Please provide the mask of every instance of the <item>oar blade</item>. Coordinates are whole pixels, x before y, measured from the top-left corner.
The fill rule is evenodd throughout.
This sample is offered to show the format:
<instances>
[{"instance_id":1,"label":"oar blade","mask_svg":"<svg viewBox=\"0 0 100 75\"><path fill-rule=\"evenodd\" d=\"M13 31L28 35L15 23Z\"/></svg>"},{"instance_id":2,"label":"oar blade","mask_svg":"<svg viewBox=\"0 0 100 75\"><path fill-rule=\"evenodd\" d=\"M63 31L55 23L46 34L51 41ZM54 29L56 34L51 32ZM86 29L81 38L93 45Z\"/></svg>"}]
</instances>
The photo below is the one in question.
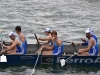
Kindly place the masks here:
<instances>
[{"instance_id":1,"label":"oar blade","mask_svg":"<svg viewBox=\"0 0 100 75\"><path fill-rule=\"evenodd\" d=\"M7 62L7 57L4 55L3 54L0 58L1 58L0 62Z\"/></svg>"},{"instance_id":2,"label":"oar blade","mask_svg":"<svg viewBox=\"0 0 100 75\"><path fill-rule=\"evenodd\" d=\"M31 75L35 75L35 70L34 68L31 74Z\"/></svg>"},{"instance_id":3,"label":"oar blade","mask_svg":"<svg viewBox=\"0 0 100 75\"><path fill-rule=\"evenodd\" d=\"M60 61L61 65L62 68L65 64L66 60L65 59L61 59Z\"/></svg>"}]
</instances>

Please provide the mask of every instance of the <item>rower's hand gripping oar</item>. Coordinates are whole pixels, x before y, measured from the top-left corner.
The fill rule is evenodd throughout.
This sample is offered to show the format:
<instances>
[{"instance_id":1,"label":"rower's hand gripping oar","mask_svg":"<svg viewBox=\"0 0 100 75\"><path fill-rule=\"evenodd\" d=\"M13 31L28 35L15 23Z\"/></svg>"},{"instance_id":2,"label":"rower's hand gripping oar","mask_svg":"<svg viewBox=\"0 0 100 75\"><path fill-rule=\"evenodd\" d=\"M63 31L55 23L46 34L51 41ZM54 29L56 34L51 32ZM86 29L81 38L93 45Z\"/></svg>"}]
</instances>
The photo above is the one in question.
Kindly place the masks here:
<instances>
[{"instance_id":1,"label":"rower's hand gripping oar","mask_svg":"<svg viewBox=\"0 0 100 75\"><path fill-rule=\"evenodd\" d=\"M72 41L72 44L75 50L74 54L70 56L70 57L66 59L62 59L60 60L61 66L62 67L65 65L66 61L67 61L71 58L76 55L78 55L78 53L76 53L76 49L74 43Z\"/></svg>"},{"instance_id":2,"label":"rower's hand gripping oar","mask_svg":"<svg viewBox=\"0 0 100 75\"><path fill-rule=\"evenodd\" d=\"M40 48L40 50L38 52L38 58L37 56L36 62L32 71L31 75L35 75L35 70L39 57L41 53L42 48Z\"/></svg>"}]
</instances>

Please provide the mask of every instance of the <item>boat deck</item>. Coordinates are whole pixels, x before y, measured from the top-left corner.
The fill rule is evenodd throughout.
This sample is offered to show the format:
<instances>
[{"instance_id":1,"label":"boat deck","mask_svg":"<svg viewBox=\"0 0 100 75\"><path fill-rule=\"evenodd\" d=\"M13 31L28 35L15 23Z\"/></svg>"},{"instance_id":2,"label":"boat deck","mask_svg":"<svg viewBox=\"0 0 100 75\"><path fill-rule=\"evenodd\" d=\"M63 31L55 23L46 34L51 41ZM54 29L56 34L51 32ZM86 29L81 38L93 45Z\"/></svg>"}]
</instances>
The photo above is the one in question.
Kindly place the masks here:
<instances>
[{"instance_id":1,"label":"boat deck","mask_svg":"<svg viewBox=\"0 0 100 75\"><path fill-rule=\"evenodd\" d=\"M88 46L84 46L74 45L76 46L70 45L64 45L64 52L67 54L74 54L72 53L76 52L81 48L86 48ZM28 44L27 54L31 54L29 53L34 54L35 52L35 51L39 49L41 45L32 44ZM99 50L100 48L100 43L99 45ZM99 52L100 54L100 49Z\"/></svg>"},{"instance_id":2,"label":"boat deck","mask_svg":"<svg viewBox=\"0 0 100 75\"><path fill-rule=\"evenodd\" d=\"M74 45L76 46L70 45L64 45L64 52L67 54L74 54L72 53L76 52L81 48L86 48L88 46L84 46ZM28 44L27 53L28 54L35 54L35 50L36 52L41 46L42 45L32 44ZM100 43L99 45L99 50L100 48ZM2 50L1 46L0 49ZM100 49L99 52L100 54Z\"/></svg>"}]
</instances>

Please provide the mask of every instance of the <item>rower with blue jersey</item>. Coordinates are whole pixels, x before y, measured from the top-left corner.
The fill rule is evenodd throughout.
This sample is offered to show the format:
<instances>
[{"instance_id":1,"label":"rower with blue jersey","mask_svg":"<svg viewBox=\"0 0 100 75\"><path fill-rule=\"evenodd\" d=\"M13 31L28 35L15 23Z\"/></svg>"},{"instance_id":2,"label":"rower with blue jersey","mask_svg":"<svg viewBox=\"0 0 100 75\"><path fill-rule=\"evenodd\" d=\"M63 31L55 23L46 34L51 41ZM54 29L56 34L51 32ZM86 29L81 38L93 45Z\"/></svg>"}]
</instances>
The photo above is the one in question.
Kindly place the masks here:
<instances>
[{"instance_id":1,"label":"rower with blue jersey","mask_svg":"<svg viewBox=\"0 0 100 75\"><path fill-rule=\"evenodd\" d=\"M84 32L86 32L86 37L88 38L87 45L88 43L88 47L84 49L79 49L78 53L79 51L79 55L93 55L97 56L98 54L98 43L96 37L93 37L92 33L91 35L91 30L88 29Z\"/></svg>"},{"instance_id":2,"label":"rower with blue jersey","mask_svg":"<svg viewBox=\"0 0 100 75\"><path fill-rule=\"evenodd\" d=\"M59 47L56 42L53 42L54 50L53 48L52 54L55 55L62 55L63 51L63 42Z\"/></svg>"},{"instance_id":3,"label":"rower with blue jersey","mask_svg":"<svg viewBox=\"0 0 100 75\"><path fill-rule=\"evenodd\" d=\"M16 41L17 39L20 43L20 45L17 44L16 47L17 48L16 53L25 54L26 54L26 48L25 43L21 42L20 39L17 38Z\"/></svg>"},{"instance_id":4,"label":"rower with blue jersey","mask_svg":"<svg viewBox=\"0 0 100 75\"><path fill-rule=\"evenodd\" d=\"M21 31L21 27L20 26L16 26L15 29L16 33L20 36L18 37L20 41L21 41L24 46L25 49L24 49L26 53L27 47L27 41L26 37Z\"/></svg>"},{"instance_id":5,"label":"rower with blue jersey","mask_svg":"<svg viewBox=\"0 0 100 75\"><path fill-rule=\"evenodd\" d=\"M43 55L62 55L63 52L63 43L62 40L58 38L57 33L56 31L52 31L51 34L52 37L50 38L50 41L51 41L51 45L41 46L41 48L34 53L38 53L41 50ZM42 50L41 49L42 49Z\"/></svg>"},{"instance_id":6,"label":"rower with blue jersey","mask_svg":"<svg viewBox=\"0 0 100 75\"><path fill-rule=\"evenodd\" d=\"M5 48L6 49L1 51L3 52L6 52L6 50L8 54L26 54L26 49L25 51L26 48L24 44L17 38L16 37L14 32L11 32L9 35L10 39L13 41L11 45L12 46L7 46L3 45Z\"/></svg>"}]
</instances>

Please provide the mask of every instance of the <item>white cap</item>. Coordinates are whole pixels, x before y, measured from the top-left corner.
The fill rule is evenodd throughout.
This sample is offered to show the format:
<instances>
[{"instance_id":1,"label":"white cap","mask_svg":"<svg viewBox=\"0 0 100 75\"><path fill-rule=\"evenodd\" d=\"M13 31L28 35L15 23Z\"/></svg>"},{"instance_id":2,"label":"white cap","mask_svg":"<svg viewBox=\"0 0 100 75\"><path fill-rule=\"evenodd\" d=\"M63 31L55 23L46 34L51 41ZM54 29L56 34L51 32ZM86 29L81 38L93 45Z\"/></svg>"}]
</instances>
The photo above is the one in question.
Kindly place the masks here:
<instances>
[{"instance_id":1,"label":"white cap","mask_svg":"<svg viewBox=\"0 0 100 75\"><path fill-rule=\"evenodd\" d=\"M15 35L15 33L14 32L10 32L8 36Z\"/></svg>"},{"instance_id":2,"label":"white cap","mask_svg":"<svg viewBox=\"0 0 100 75\"><path fill-rule=\"evenodd\" d=\"M92 28L87 28L85 32L87 33L91 33L89 34L93 35L93 31Z\"/></svg>"},{"instance_id":3,"label":"white cap","mask_svg":"<svg viewBox=\"0 0 100 75\"><path fill-rule=\"evenodd\" d=\"M84 32L86 33L90 33L90 30L88 29Z\"/></svg>"},{"instance_id":4,"label":"white cap","mask_svg":"<svg viewBox=\"0 0 100 75\"><path fill-rule=\"evenodd\" d=\"M92 33L93 31L93 29L91 28L86 28L89 29Z\"/></svg>"},{"instance_id":5,"label":"white cap","mask_svg":"<svg viewBox=\"0 0 100 75\"><path fill-rule=\"evenodd\" d=\"M51 31L50 28L46 28L45 31L46 32L50 32Z\"/></svg>"}]
</instances>

